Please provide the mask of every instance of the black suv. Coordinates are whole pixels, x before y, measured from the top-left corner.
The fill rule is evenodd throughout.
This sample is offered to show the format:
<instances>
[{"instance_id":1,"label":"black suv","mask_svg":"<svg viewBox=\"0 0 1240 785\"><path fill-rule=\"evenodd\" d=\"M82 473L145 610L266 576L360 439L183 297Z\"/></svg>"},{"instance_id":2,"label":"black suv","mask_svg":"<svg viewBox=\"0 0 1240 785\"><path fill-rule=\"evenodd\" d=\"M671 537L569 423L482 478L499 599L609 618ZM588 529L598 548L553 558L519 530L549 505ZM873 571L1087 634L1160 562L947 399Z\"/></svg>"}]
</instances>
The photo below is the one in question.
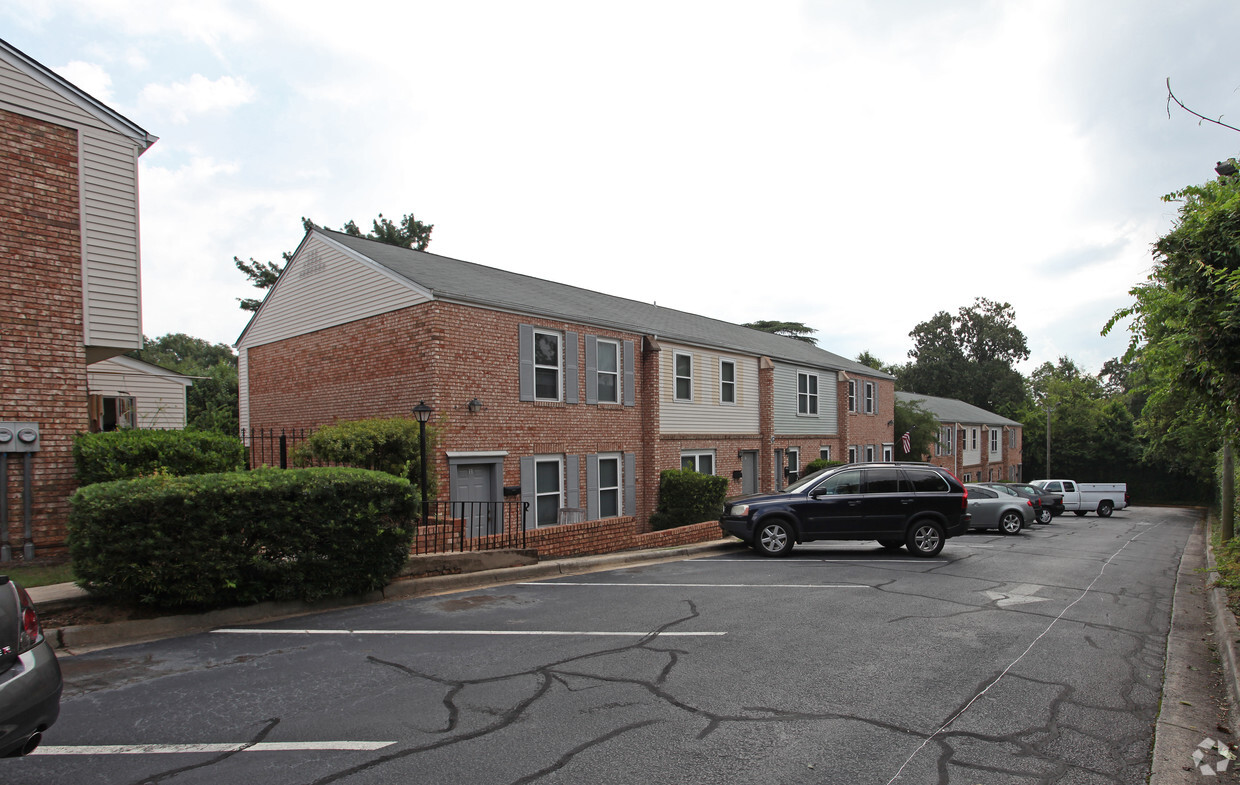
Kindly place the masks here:
<instances>
[{"instance_id":1,"label":"black suv","mask_svg":"<svg viewBox=\"0 0 1240 785\"><path fill-rule=\"evenodd\" d=\"M791 552L794 543L821 540L877 540L884 548L897 549L905 545L912 554L925 557L937 556L948 538L966 533L972 516L967 511L967 490L950 472L927 463L854 463L829 468L806 477L773 494L751 494L726 500L720 523L725 532L743 539L763 556L784 556Z\"/></svg>"}]
</instances>

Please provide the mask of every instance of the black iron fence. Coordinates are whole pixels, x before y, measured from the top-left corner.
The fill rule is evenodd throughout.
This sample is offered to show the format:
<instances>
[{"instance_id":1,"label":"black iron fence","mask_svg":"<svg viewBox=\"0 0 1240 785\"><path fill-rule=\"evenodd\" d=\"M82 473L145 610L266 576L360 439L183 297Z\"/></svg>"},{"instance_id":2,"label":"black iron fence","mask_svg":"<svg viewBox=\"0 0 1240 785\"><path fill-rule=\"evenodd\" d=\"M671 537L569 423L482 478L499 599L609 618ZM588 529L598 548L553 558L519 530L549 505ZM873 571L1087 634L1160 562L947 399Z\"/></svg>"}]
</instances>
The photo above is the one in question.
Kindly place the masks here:
<instances>
[{"instance_id":1,"label":"black iron fence","mask_svg":"<svg viewBox=\"0 0 1240 785\"><path fill-rule=\"evenodd\" d=\"M430 501L425 504L426 519L419 523L412 549L415 554L445 553L513 548L524 548L526 544L526 520L529 504L521 501L479 502L445 501Z\"/></svg>"},{"instance_id":2,"label":"black iron fence","mask_svg":"<svg viewBox=\"0 0 1240 785\"><path fill-rule=\"evenodd\" d=\"M309 438L314 431L310 429L256 429L250 430L243 428L239 434L247 452L248 467L252 469L264 466L276 467L286 469L290 467L291 453L295 447Z\"/></svg>"}]
</instances>

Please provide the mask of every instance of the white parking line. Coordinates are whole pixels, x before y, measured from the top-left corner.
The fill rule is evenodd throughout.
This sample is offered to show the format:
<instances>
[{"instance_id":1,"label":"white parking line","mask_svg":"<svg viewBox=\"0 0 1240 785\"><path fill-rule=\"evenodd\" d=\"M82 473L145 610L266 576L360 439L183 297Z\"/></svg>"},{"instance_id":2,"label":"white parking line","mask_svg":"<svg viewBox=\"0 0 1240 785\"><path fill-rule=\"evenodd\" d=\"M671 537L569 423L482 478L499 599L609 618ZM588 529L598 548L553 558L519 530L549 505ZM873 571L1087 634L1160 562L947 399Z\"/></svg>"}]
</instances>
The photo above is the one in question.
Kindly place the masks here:
<instances>
[{"instance_id":1,"label":"white parking line","mask_svg":"<svg viewBox=\"0 0 1240 785\"><path fill-rule=\"evenodd\" d=\"M393 741L364 742L360 741L324 741L320 742L262 742L253 744L241 743L117 745L54 746L44 745L35 749L30 755L118 755L249 752L302 751L370 751L382 749L397 743Z\"/></svg>"},{"instance_id":2,"label":"white parking line","mask_svg":"<svg viewBox=\"0 0 1240 785\"><path fill-rule=\"evenodd\" d=\"M856 588L874 588L868 585L860 584L723 584L701 583L605 583L583 582L563 582L551 580L541 582L521 582L514 585L527 586L579 586L602 587L642 587L675 588L689 587L702 588L770 588L803 589Z\"/></svg>"},{"instance_id":3,"label":"white parking line","mask_svg":"<svg viewBox=\"0 0 1240 785\"><path fill-rule=\"evenodd\" d=\"M624 637L710 637L725 636L726 632L647 632L589 631L503 630L360 630L338 629L239 629L217 629L210 632L222 634L270 634L293 635L446 635L499 636L543 636Z\"/></svg>"}]
</instances>

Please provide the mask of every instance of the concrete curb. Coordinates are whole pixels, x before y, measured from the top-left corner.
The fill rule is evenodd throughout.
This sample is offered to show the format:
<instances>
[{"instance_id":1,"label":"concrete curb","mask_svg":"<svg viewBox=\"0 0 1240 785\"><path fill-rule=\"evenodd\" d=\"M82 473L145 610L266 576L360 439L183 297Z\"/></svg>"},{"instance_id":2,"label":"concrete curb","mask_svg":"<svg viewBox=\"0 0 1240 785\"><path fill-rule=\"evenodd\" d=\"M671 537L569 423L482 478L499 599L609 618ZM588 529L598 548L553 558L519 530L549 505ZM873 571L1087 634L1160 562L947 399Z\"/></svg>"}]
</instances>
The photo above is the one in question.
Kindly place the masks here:
<instances>
[{"instance_id":1,"label":"concrete curb","mask_svg":"<svg viewBox=\"0 0 1240 785\"><path fill-rule=\"evenodd\" d=\"M410 578L395 581L380 591L316 602L269 602L196 614L178 615L94 625L81 625L45 630L45 635L62 656L125 645L204 632L217 628L262 622L386 601L472 590L521 581L530 581L618 568L627 565L677 560L717 552L739 551L744 547L740 541L730 539L682 546L561 559L523 566L516 566L447 575ZM46 602L31 592L37 606L46 609L91 601L88 594L75 586L42 587Z\"/></svg>"}]
</instances>

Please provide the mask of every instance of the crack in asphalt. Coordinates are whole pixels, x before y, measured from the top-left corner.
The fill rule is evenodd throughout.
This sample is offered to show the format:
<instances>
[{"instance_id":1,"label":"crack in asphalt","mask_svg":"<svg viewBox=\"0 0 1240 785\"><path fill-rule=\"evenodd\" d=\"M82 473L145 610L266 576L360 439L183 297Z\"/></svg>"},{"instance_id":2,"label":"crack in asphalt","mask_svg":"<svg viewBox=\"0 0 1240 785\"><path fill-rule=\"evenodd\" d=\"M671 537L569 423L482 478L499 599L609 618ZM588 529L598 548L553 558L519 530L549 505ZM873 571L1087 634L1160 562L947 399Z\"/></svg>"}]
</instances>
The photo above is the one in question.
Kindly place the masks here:
<instances>
[{"instance_id":1,"label":"crack in asphalt","mask_svg":"<svg viewBox=\"0 0 1240 785\"><path fill-rule=\"evenodd\" d=\"M134 785L153 785L186 772L211 767L230 758L263 741L266 737L280 722L280 718L270 718L251 740L238 747L237 749L222 753L202 762L179 767L151 776L146 776L136 781Z\"/></svg>"}]
</instances>

